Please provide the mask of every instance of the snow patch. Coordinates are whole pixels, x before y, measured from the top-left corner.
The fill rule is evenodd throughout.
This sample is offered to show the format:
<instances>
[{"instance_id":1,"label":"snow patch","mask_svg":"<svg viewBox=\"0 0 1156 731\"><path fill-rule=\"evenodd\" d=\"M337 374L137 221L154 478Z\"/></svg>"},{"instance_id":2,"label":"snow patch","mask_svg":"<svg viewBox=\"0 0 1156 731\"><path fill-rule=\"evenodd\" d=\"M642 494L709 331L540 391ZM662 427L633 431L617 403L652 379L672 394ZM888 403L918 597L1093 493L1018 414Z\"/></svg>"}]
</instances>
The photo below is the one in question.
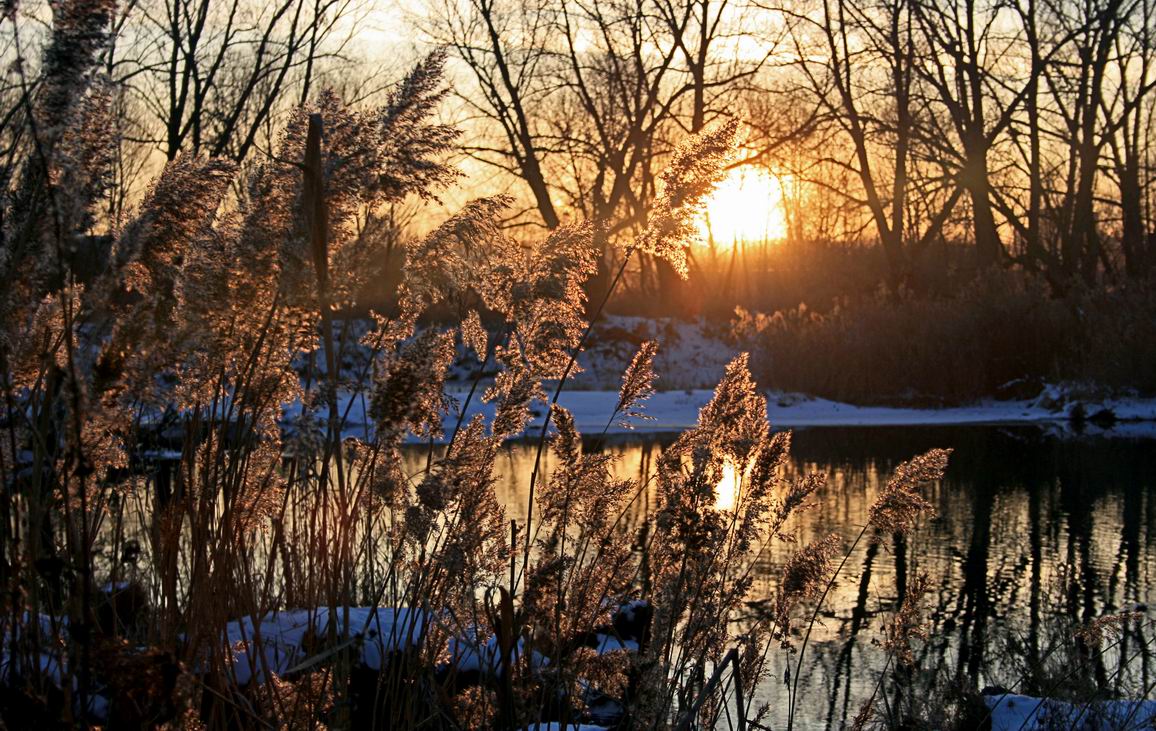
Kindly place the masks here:
<instances>
[{"instance_id":1,"label":"snow patch","mask_svg":"<svg viewBox=\"0 0 1156 731\"><path fill-rule=\"evenodd\" d=\"M644 341L655 340L660 344L655 359L655 371L658 375L656 386L665 390L712 389L722 377L725 367L741 349L727 340L727 324L712 324L704 319L682 320L675 318L652 318L609 315L595 323L587 346L577 359L582 370L567 383L577 390L615 390L620 386L622 374Z\"/></svg>"},{"instance_id":2,"label":"snow patch","mask_svg":"<svg viewBox=\"0 0 1156 731\"><path fill-rule=\"evenodd\" d=\"M1079 704L1012 694L984 696L985 702L991 711L992 731L1042 731L1046 729L1083 729L1089 731L1124 731L1132 729L1150 728L1156 720L1156 701L1104 701Z\"/></svg>"},{"instance_id":3,"label":"snow patch","mask_svg":"<svg viewBox=\"0 0 1156 731\"><path fill-rule=\"evenodd\" d=\"M594 649L600 655L618 651L637 652L639 649L639 643L631 639L621 639L612 635L599 633L595 637L597 645Z\"/></svg>"},{"instance_id":4,"label":"snow patch","mask_svg":"<svg viewBox=\"0 0 1156 731\"><path fill-rule=\"evenodd\" d=\"M496 636L492 635L486 640L479 641L477 628L471 628L462 636L449 638L447 648L451 664L459 672L476 672L497 675L502 671L503 660ZM532 667L543 667L549 664L549 658L534 650L531 661ZM512 661L517 662L525 653L525 642L520 638L512 650Z\"/></svg>"},{"instance_id":5,"label":"snow patch","mask_svg":"<svg viewBox=\"0 0 1156 731\"><path fill-rule=\"evenodd\" d=\"M226 628L225 637L236 683L243 686L252 681L265 682L271 674L283 675L307 663L313 657L326 655L326 647L311 654L307 645L314 637L321 643L330 629L330 610L324 607L310 610L302 609L271 612L256 621L250 616L229 622ZM346 609L338 607L333 618L333 625L340 640L360 644L360 661L373 670L381 670L387 654L420 645L429 619L422 610L369 608L363 607L348 608L349 632L345 632Z\"/></svg>"}]
</instances>

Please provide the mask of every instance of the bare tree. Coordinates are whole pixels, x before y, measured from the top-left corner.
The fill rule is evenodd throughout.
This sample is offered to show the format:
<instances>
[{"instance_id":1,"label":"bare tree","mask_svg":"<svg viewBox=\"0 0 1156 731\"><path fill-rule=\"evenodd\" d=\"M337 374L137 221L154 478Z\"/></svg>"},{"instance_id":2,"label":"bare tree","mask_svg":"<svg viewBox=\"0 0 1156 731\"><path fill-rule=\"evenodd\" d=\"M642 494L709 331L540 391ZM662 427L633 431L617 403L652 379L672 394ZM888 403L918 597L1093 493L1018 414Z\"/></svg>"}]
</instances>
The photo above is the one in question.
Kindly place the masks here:
<instances>
[{"instance_id":1,"label":"bare tree","mask_svg":"<svg viewBox=\"0 0 1156 731\"><path fill-rule=\"evenodd\" d=\"M943 107L952 134L928 136L927 142L952 158L951 163L959 167L958 182L969 193L977 264L981 268L992 266L1001 258L1002 246L992 203L989 155L995 139L989 128L989 116L999 117L998 102L998 81L988 69L988 63L1000 64L1010 42L996 37L998 9L981 7L975 0L965 0L961 3L926 0L912 4L926 46L914 67L918 75L933 92L935 102ZM949 149L944 142L952 138L958 140L959 150Z\"/></svg>"},{"instance_id":2,"label":"bare tree","mask_svg":"<svg viewBox=\"0 0 1156 731\"><path fill-rule=\"evenodd\" d=\"M862 205L869 215L888 260L892 288L910 283L911 262L939 237L962 192L951 173L939 164L918 171L914 148L926 136L917 125L928 116L913 93L917 72L916 20L909 0L886 0L866 4L835 0L823 0L814 9L797 4L769 6L789 23L795 49L796 69L805 85L826 110L825 119L843 135L850 145L850 160L827 155L827 161L853 172L862 189L862 198L849 191L842 192ZM908 214L913 205L930 208L925 220L912 220ZM920 182L923 200L911 201L917 172L926 178Z\"/></svg>"},{"instance_id":3,"label":"bare tree","mask_svg":"<svg viewBox=\"0 0 1156 731\"><path fill-rule=\"evenodd\" d=\"M543 225L557 225L559 204L597 223L596 243L602 251L600 273L591 286L595 291L614 267L614 240L645 225L656 188L656 167L686 134L699 131L716 118L734 115L743 91L749 88L764 66L770 51L751 52L750 33L742 19L745 6L733 0L605 0L562 3L535 2L501 5L499 0L473 0L466 4L438 4L428 35L452 48L476 86L476 94L462 93L479 139L471 151L479 159L521 179L528 188ZM655 286L676 299L677 278L663 261L640 256L637 286Z\"/></svg>"},{"instance_id":4,"label":"bare tree","mask_svg":"<svg viewBox=\"0 0 1156 731\"><path fill-rule=\"evenodd\" d=\"M478 141L467 148L476 159L522 179L529 189L542 224L551 229L561 223L544 170L544 142L538 119L552 93L546 78L548 36L550 29L543 8L533 4L502 5L499 0L470 0L465 4L446 0L433 8L425 31L435 42L450 48L465 65L476 86L475 93L458 93L457 98L472 111L471 120L492 123L498 132L499 142Z\"/></svg>"},{"instance_id":5,"label":"bare tree","mask_svg":"<svg viewBox=\"0 0 1156 731\"><path fill-rule=\"evenodd\" d=\"M1132 277L1145 277L1156 265L1151 212L1146 205L1146 193L1151 187L1151 149L1153 114L1152 88L1156 81L1156 5L1150 0L1140 0L1128 19L1122 33L1117 37L1115 49L1115 92L1111 99L1103 100L1105 118L1111 121L1107 141L1111 155L1111 168L1118 186L1121 223L1120 239L1126 273Z\"/></svg>"},{"instance_id":6,"label":"bare tree","mask_svg":"<svg viewBox=\"0 0 1156 731\"><path fill-rule=\"evenodd\" d=\"M224 3L211 0L146 0L141 2L136 20L122 28L119 49L132 55L114 58L114 80L128 89L132 102L143 111L141 142L155 145L170 160L185 150L244 160L261 138L276 110L303 102L310 96L321 62L339 60L352 32L345 26L358 9L356 0L281 0L264 7L240 0L228 0Z\"/></svg>"},{"instance_id":7,"label":"bare tree","mask_svg":"<svg viewBox=\"0 0 1156 731\"><path fill-rule=\"evenodd\" d=\"M1055 215L1060 238L1059 262L1064 278L1071 279L1078 276L1089 282L1095 281L1098 264L1107 262L1096 217L1096 190L1103 148L1107 141L1102 124L1103 101L1105 97L1109 62L1127 14L1126 0L1095 0L1077 5L1053 3L1048 7L1056 22L1072 39L1055 61L1045 69L1053 108L1058 111L1061 122L1059 132L1066 148L1068 162L1062 178L1064 189Z\"/></svg>"}]
</instances>

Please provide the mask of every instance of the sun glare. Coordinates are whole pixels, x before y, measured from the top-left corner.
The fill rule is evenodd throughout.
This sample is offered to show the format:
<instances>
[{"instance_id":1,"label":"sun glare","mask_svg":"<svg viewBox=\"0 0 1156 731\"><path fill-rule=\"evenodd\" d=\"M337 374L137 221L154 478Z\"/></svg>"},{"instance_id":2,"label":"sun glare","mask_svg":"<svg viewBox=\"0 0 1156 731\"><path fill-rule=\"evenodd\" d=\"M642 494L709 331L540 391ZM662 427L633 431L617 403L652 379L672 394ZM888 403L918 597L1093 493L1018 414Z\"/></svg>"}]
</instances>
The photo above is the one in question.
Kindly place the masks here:
<instances>
[{"instance_id":1,"label":"sun glare","mask_svg":"<svg viewBox=\"0 0 1156 731\"><path fill-rule=\"evenodd\" d=\"M734 509L738 495L740 481L736 467L728 460L723 466L722 478L716 487L716 508L720 510L729 511Z\"/></svg>"},{"instance_id":2,"label":"sun glare","mask_svg":"<svg viewBox=\"0 0 1156 731\"><path fill-rule=\"evenodd\" d=\"M706 212L699 223L703 238L707 239L713 234L714 241L721 244L770 240L775 241L785 238L787 230L782 193L782 185L780 179L761 169L740 168L733 171L720 184L714 193L707 201Z\"/></svg>"}]
</instances>

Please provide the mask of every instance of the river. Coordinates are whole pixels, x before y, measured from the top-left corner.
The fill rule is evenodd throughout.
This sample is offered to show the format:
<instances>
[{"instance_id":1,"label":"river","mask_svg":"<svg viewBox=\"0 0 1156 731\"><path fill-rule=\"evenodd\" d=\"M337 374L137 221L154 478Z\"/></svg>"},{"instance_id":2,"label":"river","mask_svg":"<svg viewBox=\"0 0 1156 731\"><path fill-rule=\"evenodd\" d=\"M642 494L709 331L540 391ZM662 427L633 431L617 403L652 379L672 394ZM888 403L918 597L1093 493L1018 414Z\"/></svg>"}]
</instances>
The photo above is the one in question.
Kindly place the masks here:
<instances>
[{"instance_id":1,"label":"river","mask_svg":"<svg viewBox=\"0 0 1156 731\"><path fill-rule=\"evenodd\" d=\"M839 728L850 724L862 701L876 689L887 654L875 643L916 572L928 575L932 588L924 600L927 641L917 643L915 670L888 671L884 686L892 704L897 693L940 698L952 683L977 689L995 685L1017 690L1027 662L1062 668L1076 656L1103 685L1124 694L1150 685L1152 628L1135 628L1101 654L1077 656L1070 627L1105 614L1146 606L1152 601L1151 579L1156 561L1156 440L1079 436L1033 427L932 427L814 428L795 431L790 471L826 473L828 479L813 508L793 520L800 543L835 532L849 545L867 518L868 509L896 463L935 446L955 449L944 480L927 495L937 510L912 536L858 546L825 603L802 668L800 719L802 728ZM523 442L510 444L503 452L497 490L511 517L524 522L534 446ZM623 477L648 478L658 455L673 435L620 436L599 447L616 455L615 470ZM776 650L772 658L775 676L758 691L772 706L772 727L785 718L787 696L783 681L788 656ZM784 563L796 546L775 542L764 555L754 593L769 597ZM630 516L636 526L653 506L653 495L644 492ZM414 446L407 457L416 471L424 462L424 450ZM718 498L725 504L725 483Z\"/></svg>"}]
</instances>

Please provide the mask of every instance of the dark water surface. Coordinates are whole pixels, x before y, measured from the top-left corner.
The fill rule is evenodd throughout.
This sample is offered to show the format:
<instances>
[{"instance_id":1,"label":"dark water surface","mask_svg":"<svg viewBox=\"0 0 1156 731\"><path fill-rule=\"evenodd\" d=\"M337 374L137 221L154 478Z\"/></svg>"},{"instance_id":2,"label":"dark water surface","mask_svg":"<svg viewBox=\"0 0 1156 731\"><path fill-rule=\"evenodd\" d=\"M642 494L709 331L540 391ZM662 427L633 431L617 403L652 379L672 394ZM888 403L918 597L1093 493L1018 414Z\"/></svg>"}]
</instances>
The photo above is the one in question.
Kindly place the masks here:
<instances>
[{"instance_id":1,"label":"dark water surface","mask_svg":"<svg viewBox=\"0 0 1156 731\"><path fill-rule=\"evenodd\" d=\"M939 513L907 538L857 547L826 603L804 662L800 716L803 728L838 728L850 723L862 702L876 687L887 654L875 643L915 574L926 573L932 586L924 601L929 637L917 645L916 672L888 672L886 688L906 687L912 698L942 696L942 688L956 681L978 689L995 684L1013 688L1028 661L1062 663L1074 653L1069 624L1151 603L1156 554L1156 440L1048 435L1036 427L817 428L794 432L792 471L824 471L829 479L814 508L793 521L802 543L835 532L849 545L866 521L869 507L897 463L935 446L955 449L944 482L927 495ZM1104 686L1130 695L1151 685L1147 641L1156 644L1156 632L1139 628L1105 653L1081 658ZM499 494L513 517L524 521L528 480L534 457L533 445L513 444L505 451ZM646 478L670 436L639 435L603 447L617 455L619 475ZM772 704L771 727L785 722L787 695L783 679L788 655L775 650L772 661L776 677L759 691ZM780 568L795 548L777 543L766 551L756 592L773 594ZM652 507L654 498L647 494L633 507L636 523ZM416 465L423 457L416 449L410 456ZM1129 660L1121 671L1119 657Z\"/></svg>"}]
</instances>

